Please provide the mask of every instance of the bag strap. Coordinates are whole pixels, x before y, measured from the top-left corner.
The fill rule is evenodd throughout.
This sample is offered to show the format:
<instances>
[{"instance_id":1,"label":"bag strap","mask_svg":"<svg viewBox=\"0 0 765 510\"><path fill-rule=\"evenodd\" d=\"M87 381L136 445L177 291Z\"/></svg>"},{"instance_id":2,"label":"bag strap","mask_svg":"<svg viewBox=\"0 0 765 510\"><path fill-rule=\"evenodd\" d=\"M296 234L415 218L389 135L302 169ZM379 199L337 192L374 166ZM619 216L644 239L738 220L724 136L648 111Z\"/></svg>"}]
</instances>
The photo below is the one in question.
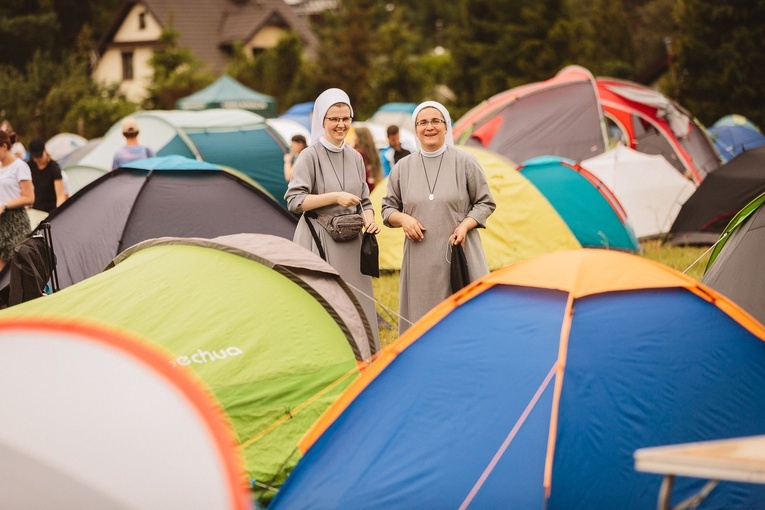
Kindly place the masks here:
<instances>
[{"instance_id":1,"label":"bag strap","mask_svg":"<svg viewBox=\"0 0 765 510\"><path fill-rule=\"evenodd\" d=\"M318 235L313 225L313 222L308 218L316 218L316 212L311 211L304 212L305 221L308 226L312 236L319 251L320 256L323 260L327 261L326 255Z\"/></svg>"}]
</instances>

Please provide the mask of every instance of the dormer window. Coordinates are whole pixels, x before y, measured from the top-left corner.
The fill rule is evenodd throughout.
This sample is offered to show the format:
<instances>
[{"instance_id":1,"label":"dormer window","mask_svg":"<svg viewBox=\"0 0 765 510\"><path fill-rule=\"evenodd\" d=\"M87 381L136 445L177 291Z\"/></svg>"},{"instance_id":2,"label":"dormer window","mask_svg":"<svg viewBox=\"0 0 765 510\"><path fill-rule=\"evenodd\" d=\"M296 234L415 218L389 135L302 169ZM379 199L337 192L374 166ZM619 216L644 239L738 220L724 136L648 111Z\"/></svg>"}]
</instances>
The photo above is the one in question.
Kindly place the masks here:
<instances>
[{"instance_id":1,"label":"dormer window","mask_svg":"<svg viewBox=\"0 0 765 510\"><path fill-rule=\"evenodd\" d=\"M138 18L139 30L143 30L146 29L146 12L143 12L139 13Z\"/></svg>"}]
</instances>

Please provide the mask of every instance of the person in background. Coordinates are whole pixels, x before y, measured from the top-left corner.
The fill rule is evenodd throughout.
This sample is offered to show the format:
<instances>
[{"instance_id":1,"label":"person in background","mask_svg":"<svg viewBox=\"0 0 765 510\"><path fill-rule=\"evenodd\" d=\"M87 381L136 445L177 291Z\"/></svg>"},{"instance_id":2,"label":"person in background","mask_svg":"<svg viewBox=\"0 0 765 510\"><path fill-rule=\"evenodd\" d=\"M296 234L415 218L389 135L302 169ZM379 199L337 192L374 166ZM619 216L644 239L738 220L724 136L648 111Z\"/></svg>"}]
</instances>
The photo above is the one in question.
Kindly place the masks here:
<instances>
[{"instance_id":1,"label":"person in background","mask_svg":"<svg viewBox=\"0 0 765 510\"><path fill-rule=\"evenodd\" d=\"M380 150L380 158L382 162L383 177L387 177L395 164L404 157L410 154L410 151L402 147L400 139L400 131L398 125L390 125L387 129L388 146Z\"/></svg>"},{"instance_id":2,"label":"person in background","mask_svg":"<svg viewBox=\"0 0 765 510\"><path fill-rule=\"evenodd\" d=\"M375 145L373 137L369 129L363 126L356 128L357 139L355 148L362 156L366 171L366 179L370 192L374 189L375 185L382 181L383 177L382 172L382 167L379 155Z\"/></svg>"},{"instance_id":3,"label":"person in background","mask_svg":"<svg viewBox=\"0 0 765 510\"><path fill-rule=\"evenodd\" d=\"M486 222L496 207L484 172L477 159L471 154L455 148L451 131L450 115L444 106L437 102L428 101L418 105L413 114L416 130L418 150L395 165L388 180L387 193L382 202L382 215L385 226L402 228L406 237L401 272L399 334L452 294L450 275L450 245L462 245L466 257L470 282L490 272L488 266L477 227L485 228Z\"/></svg>"},{"instance_id":4,"label":"person in background","mask_svg":"<svg viewBox=\"0 0 765 510\"><path fill-rule=\"evenodd\" d=\"M15 142L15 134L0 130L0 270L10 261L15 247L22 242L31 230L30 220L25 208L34 204L34 193L29 166L24 160L16 157L10 150Z\"/></svg>"},{"instance_id":5,"label":"person in background","mask_svg":"<svg viewBox=\"0 0 765 510\"><path fill-rule=\"evenodd\" d=\"M27 160L27 152L24 146L21 142L17 140L12 146L11 151L16 157L23 160ZM3 120L0 124L0 131L4 131L10 134L16 135L12 126L8 120Z\"/></svg>"},{"instance_id":6,"label":"person in background","mask_svg":"<svg viewBox=\"0 0 765 510\"><path fill-rule=\"evenodd\" d=\"M113 160L112 170L119 168L133 161L146 158L155 157L155 153L151 148L143 146L138 143L139 128L136 120L132 117L126 117L122 123L122 132L127 144L119 149L116 153Z\"/></svg>"},{"instance_id":7,"label":"person in background","mask_svg":"<svg viewBox=\"0 0 765 510\"><path fill-rule=\"evenodd\" d=\"M319 95L315 102L311 133L311 145L299 154L294 166L293 173L284 197L290 212L302 214L295 231L293 241L316 254L320 252L310 228L315 231L325 253L325 259L352 288L363 308L378 348L379 342L376 308L371 277L361 273L360 268L362 234L349 241L335 241L315 219L308 218L305 213L311 211L334 216L343 214L360 213L363 218L365 231L375 235L381 230L374 220L374 210L370 200L362 156L345 142L352 120L353 112L348 95L339 88L330 88Z\"/></svg>"},{"instance_id":8,"label":"person in background","mask_svg":"<svg viewBox=\"0 0 765 510\"><path fill-rule=\"evenodd\" d=\"M31 174L35 198L33 208L41 211L50 212L64 202L65 195L62 172L60 167L56 161L52 160L46 149L43 141L39 139L33 139L29 146L30 158L28 162Z\"/></svg>"},{"instance_id":9,"label":"person in background","mask_svg":"<svg viewBox=\"0 0 765 510\"><path fill-rule=\"evenodd\" d=\"M307 146L307 140L302 134L297 134L293 136L292 135L290 149L289 153L284 155L284 176L286 181L289 182L291 178L295 162L298 156Z\"/></svg>"}]
</instances>

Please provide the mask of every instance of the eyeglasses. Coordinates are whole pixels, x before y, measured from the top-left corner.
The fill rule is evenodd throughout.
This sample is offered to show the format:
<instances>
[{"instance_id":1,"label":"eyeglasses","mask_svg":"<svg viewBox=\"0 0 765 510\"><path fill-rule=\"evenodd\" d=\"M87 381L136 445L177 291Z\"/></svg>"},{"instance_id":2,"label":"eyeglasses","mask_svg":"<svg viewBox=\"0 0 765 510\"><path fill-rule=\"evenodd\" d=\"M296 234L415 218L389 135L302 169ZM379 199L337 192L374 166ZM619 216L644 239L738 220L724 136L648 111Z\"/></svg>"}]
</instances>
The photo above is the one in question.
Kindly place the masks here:
<instances>
[{"instance_id":1,"label":"eyeglasses","mask_svg":"<svg viewBox=\"0 0 765 510\"><path fill-rule=\"evenodd\" d=\"M437 127L442 124L446 125L446 121L441 119L433 119L429 120L422 120L418 121L415 123L417 127L424 127L428 125L432 125L433 127Z\"/></svg>"},{"instance_id":2,"label":"eyeglasses","mask_svg":"<svg viewBox=\"0 0 765 510\"><path fill-rule=\"evenodd\" d=\"M325 119L332 123L337 124L343 123L344 124L348 124L354 119L351 117L325 117Z\"/></svg>"}]
</instances>

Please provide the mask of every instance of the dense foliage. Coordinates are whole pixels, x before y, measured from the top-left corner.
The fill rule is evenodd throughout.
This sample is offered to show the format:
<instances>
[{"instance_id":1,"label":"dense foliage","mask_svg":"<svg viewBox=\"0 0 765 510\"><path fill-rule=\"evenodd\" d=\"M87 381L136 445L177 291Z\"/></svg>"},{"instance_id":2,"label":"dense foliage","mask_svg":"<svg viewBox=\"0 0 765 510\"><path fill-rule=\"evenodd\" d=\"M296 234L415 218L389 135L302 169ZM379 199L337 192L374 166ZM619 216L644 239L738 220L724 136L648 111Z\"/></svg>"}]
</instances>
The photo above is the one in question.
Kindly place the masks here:
<instances>
[{"instance_id":1,"label":"dense foliage","mask_svg":"<svg viewBox=\"0 0 765 510\"><path fill-rule=\"evenodd\" d=\"M765 22L765 0L729 0L725 2L716 2L708 0L681 0L675 13L679 28L676 34L676 52L669 77L667 90L704 123L712 123L724 115L735 113L746 116L761 128L765 128Z\"/></svg>"},{"instance_id":2,"label":"dense foliage","mask_svg":"<svg viewBox=\"0 0 765 510\"><path fill-rule=\"evenodd\" d=\"M660 87L708 125L725 114L739 113L765 128L765 75L764 26L765 0L734 0L721 3L707 0L457 0L453 2L400 2L377 0L339 0L339 8L326 12L312 25L321 42L313 59L305 58L303 45L296 35L289 32L276 47L251 58L238 47L227 72L250 87L276 97L282 111L297 102L311 100L325 87L342 86L354 101L356 117L362 120L384 102L438 99L448 104L455 118L489 96L520 84L549 78L567 64L586 66L595 76L614 76L650 84L663 75ZM165 34L164 45L152 61L156 78L143 104L131 104L114 89L96 85L89 76L97 42L108 29L121 0L0 0L0 35L5 51L0 52L0 118L9 118L24 141L34 136L48 137L60 131L78 132L87 137L99 136L122 116L139 108L173 108L176 100L203 87L215 78L187 49L179 48L171 26Z\"/></svg>"}]
</instances>

